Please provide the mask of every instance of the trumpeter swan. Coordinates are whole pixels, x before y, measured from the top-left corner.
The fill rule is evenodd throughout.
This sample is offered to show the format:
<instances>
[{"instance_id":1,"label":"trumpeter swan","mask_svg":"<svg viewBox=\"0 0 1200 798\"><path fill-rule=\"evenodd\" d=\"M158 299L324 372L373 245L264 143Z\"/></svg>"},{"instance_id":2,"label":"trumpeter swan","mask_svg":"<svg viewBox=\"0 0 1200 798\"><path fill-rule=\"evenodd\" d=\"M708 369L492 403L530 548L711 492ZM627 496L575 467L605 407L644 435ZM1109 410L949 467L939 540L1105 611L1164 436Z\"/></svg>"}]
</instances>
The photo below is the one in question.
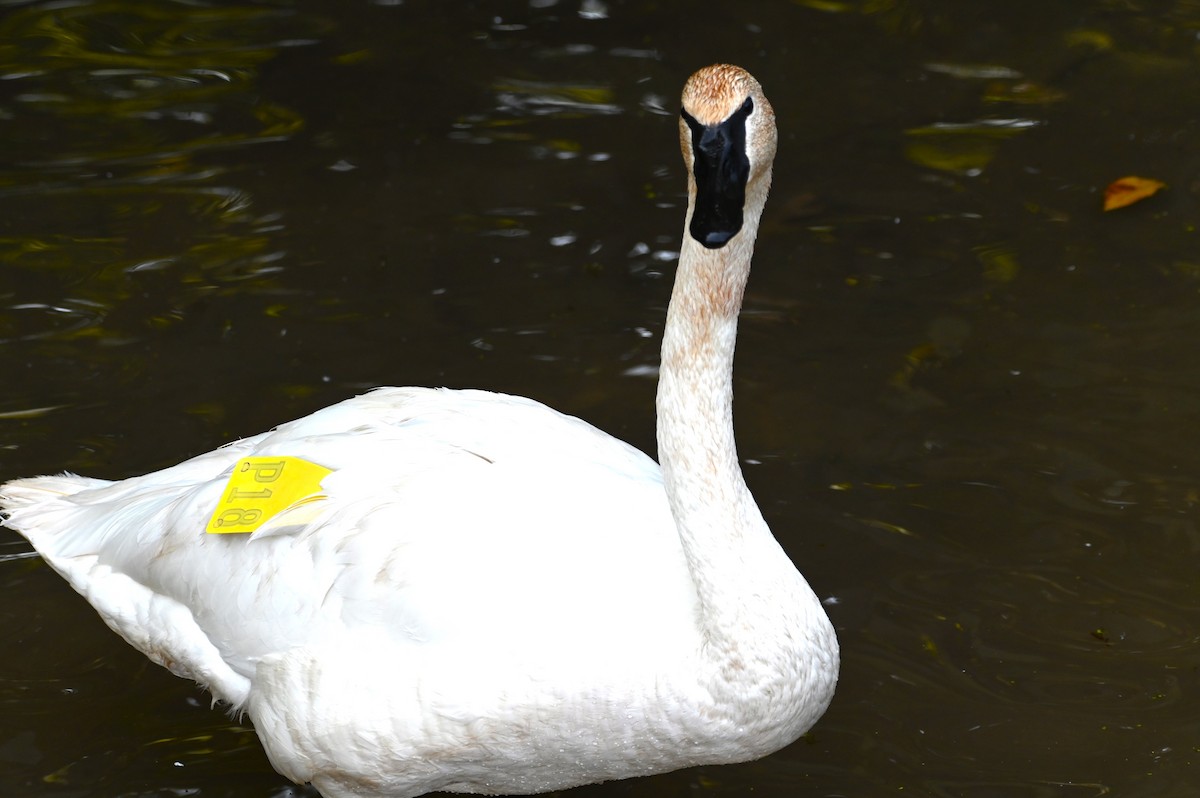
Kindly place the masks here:
<instances>
[{"instance_id":1,"label":"trumpeter swan","mask_svg":"<svg viewBox=\"0 0 1200 798\"><path fill-rule=\"evenodd\" d=\"M693 74L684 87L679 128L690 196L680 257L663 339L656 419L660 463L587 424L527 399L478 391L385 387L152 474L114 482L64 475L11 481L0 488L5 517L120 635L154 661L207 687L219 699L250 716L274 767L296 782L310 782L328 797L417 795L435 790L481 793L532 793L704 764L738 762L766 755L798 739L828 707L837 679L839 645L817 597L773 537L742 477L732 422L732 369L737 321L776 148L774 113L755 78L738 67L714 64Z\"/></svg>"}]
</instances>

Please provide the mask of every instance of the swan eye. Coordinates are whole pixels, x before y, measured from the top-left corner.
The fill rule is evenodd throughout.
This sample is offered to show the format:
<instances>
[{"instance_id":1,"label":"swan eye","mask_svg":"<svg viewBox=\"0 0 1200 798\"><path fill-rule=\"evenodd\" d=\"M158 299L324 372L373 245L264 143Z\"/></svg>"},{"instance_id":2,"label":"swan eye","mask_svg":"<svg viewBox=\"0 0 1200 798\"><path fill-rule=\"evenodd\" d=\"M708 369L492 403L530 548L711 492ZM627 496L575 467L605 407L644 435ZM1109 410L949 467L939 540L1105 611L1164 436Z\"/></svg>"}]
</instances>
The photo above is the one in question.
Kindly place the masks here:
<instances>
[{"instance_id":1,"label":"swan eye","mask_svg":"<svg viewBox=\"0 0 1200 798\"><path fill-rule=\"evenodd\" d=\"M755 106L751 97L747 97L743 104L723 122L713 127L724 127L738 121L744 122L754 110ZM694 139L698 131L703 131L706 127L697 120L682 107L680 111L682 117L693 134Z\"/></svg>"}]
</instances>

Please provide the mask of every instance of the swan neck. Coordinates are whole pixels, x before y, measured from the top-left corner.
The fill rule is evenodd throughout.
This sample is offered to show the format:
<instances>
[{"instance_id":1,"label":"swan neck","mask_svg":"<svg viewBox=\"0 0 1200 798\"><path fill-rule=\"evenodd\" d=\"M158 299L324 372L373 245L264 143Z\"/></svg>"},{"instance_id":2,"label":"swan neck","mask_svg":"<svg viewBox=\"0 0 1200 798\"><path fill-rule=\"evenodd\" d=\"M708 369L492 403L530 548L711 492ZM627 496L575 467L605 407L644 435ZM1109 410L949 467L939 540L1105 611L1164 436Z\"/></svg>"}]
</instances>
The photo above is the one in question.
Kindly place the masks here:
<instances>
[{"instance_id":1,"label":"swan neck","mask_svg":"<svg viewBox=\"0 0 1200 798\"><path fill-rule=\"evenodd\" d=\"M836 678L837 644L833 629L817 598L773 536L746 485L739 463L734 437L732 374L737 325L765 191L765 182L759 191L749 191L744 228L722 248L706 249L686 232L664 333L657 403L659 453L666 493L698 600L700 684L713 701L713 712L782 746L814 723L831 698ZM782 700L800 691L806 701Z\"/></svg>"},{"instance_id":2,"label":"swan neck","mask_svg":"<svg viewBox=\"0 0 1200 798\"><path fill-rule=\"evenodd\" d=\"M737 326L762 204L747 213L745 227L724 248L707 249L685 232L677 274L664 332L657 404L659 454L665 489L698 594L705 637L709 644L724 640L729 647L736 648L735 636L746 631L745 605L740 599L762 567L793 575L797 573L770 533L747 487L738 461L732 414L732 375Z\"/></svg>"},{"instance_id":3,"label":"swan neck","mask_svg":"<svg viewBox=\"0 0 1200 798\"><path fill-rule=\"evenodd\" d=\"M663 337L657 407L659 422L659 455L665 470L680 481L667 484L667 491L680 506L672 509L687 510L678 500L694 480L719 488L726 500L733 489L744 489L733 433L732 402L732 377L738 318L749 270L749 252L731 242L727 247L710 251L686 235Z\"/></svg>"}]
</instances>

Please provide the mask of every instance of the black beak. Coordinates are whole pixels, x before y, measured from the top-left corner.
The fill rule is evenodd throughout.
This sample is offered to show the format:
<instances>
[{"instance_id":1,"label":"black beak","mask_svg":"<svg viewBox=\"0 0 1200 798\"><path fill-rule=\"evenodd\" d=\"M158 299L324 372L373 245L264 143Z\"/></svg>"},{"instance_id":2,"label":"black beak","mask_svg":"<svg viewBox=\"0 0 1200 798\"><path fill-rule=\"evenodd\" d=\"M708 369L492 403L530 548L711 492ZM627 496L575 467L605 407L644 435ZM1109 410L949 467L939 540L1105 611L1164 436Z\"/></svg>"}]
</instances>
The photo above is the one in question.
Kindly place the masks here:
<instances>
[{"instance_id":1,"label":"black beak","mask_svg":"<svg viewBox=\"0 0 1200 798\"><path fill-rule=\"evenodd\" d=\"M684 110L680 113L690 129L692 138L693 172L697 189L696 201L689 228L690 235L705 247L714 249L722 247L739 232L742 226L746 187L749 175L749 162L746 152L746 119L755 107L748 97L742 107L718 125L704 126Z\"/></svg>"}]
</instances>

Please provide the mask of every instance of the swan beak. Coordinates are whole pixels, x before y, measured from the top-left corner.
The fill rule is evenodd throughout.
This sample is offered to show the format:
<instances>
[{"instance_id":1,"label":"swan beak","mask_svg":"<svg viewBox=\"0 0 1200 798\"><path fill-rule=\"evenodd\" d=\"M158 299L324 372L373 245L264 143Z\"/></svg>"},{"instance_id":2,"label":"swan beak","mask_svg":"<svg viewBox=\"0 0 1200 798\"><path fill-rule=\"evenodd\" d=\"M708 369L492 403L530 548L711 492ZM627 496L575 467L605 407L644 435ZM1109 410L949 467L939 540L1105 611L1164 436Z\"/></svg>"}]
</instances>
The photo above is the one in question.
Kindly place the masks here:
<instances>
[{"instance_id":1,"label":"swan beak","mask_svg":"<svg viewBox=\"0 0 1200 798\"><path fill-rule=\"evenodd\" d=\"M746 121L753 108L753 101L748 97L742 106L722 122L712 125L702 125L684 109L681 113L691 132L692 154L692 169L696 187L695 205L689 225L689 234L708 249L721 248L740 231L743 223L743 210L750 166L746 150Z\"/></svg>"}]
</instances>

